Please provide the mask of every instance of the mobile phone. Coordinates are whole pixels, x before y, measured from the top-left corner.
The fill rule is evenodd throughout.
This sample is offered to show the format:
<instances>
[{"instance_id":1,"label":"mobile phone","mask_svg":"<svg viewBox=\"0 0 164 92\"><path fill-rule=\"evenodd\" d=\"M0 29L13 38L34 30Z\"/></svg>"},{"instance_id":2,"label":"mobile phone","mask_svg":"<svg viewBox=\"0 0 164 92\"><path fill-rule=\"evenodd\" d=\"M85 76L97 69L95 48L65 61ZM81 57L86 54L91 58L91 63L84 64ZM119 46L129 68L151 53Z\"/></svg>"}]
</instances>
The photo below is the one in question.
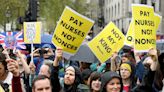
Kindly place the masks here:
<instances>
[{"instance_id":1,"label":"mobile phone","mask_svg":"<svg viewBox=\"0 0 164 92\"><path fill-rule=\"evenodd\" d=\"M10 58L16 60L16 56L13 50L14 49L8 49L8 53L10 54L8 54Z\"/></svg>"}]
</instances>

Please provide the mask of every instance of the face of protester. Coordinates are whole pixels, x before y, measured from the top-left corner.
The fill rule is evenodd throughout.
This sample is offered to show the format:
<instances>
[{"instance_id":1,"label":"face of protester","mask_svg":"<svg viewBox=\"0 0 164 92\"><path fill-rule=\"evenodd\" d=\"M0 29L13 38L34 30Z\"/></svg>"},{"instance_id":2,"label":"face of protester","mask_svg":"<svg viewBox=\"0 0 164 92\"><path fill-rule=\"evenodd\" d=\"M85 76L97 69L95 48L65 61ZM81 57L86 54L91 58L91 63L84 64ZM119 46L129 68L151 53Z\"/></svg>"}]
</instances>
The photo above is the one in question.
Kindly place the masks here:
<instances>
[{"instance_id":1,"label":"face of protester","mask_svg":"<svg viewBox=\"0 0 164 92\"><path fill-rule=\"evenodd\" d=\"M128 62L129 61L128 58L123 56L124 57L121 57L122 62Z\"/></svg>"},{"instance_id":2,"label":"face of protester","mask_svg":"<svg viewBox=\"0 0 164 92\"><path fill-rule=\"evenodd\" d=\"M0 78L2 78L3 77L5 73L5 69L4 65L0 62Z\"/></svg>"},{"instance_id":3,"label":"face of protester","mask_svg":"<svg viewBox=\"0 0 164 92\"><path fill-rule=\"evenodd\" d=\"M50 73L48 72L49 70L49 66L45 65L42 65L40 69L39 75L45 75L49 77L50 77Z\"/></svg>"},{"instance_id":4,"label":"face of protester","mask_svg":"<svg viewBox=\"0 0 164 92\"><path fill-rule=\"evenodd\" d=\"M72 85L74 83L75 79L75 69L71 66L70 66L66 69L64 79L64 83L67 85Z\"/></svg>"},{"instance_id":5,"label":"face of protester","mask_svg":"<svg viewBox=\"0 0 164 92\"><path fill-rule=\"evenodd\" d=\"M51 83L50 85L50 80L48 79L42 79L44 80L40 80L36 81L34 85L35 87L32 92L52 92Z\"/></svg>"},{"instance_id":6,"label":"face of protester","mask_svg":"<svg viewBox=\"0 0 164 92\"><path fill-rule=\"evenodd\" d=\"M45 52L44 55L43 53L44 58L49 58L49 52L50 54L49 49L50 48L43 48Z\"/></svg>"},{"instance_id":7,"label":"face of protester","mask_svg":"<svg viewBox=\"0 0 164 92\"><path fill-rule=\"evenodd\" d=\"M119 79L118 78L114 78L112 79L107 83L106 88L106 92L120 92L121 90L121 84Z\"/></svg>"},{"instance_id":8,"label":"face of protester","mask_svg":"<svg viewBox=\"0 0 164 92\"><path fill-rule=\"evenodd\" d=\"M98 80L100 79L95 79L97 80L93 80L91 84L91 88L96 91L100 91L101 85L101 81Z\"/></svg>"},{"instance_id":9,"label":"face of protester","mask_svg":"<svg viewBox=\"0 0 164 92\"><path fill-rule=\"evenodd\" d=\"M129 70L125 67L120 67L120 71L121 77L122 79L126 79L129 78L131 74Z\"/></svg>"}]
</instances>

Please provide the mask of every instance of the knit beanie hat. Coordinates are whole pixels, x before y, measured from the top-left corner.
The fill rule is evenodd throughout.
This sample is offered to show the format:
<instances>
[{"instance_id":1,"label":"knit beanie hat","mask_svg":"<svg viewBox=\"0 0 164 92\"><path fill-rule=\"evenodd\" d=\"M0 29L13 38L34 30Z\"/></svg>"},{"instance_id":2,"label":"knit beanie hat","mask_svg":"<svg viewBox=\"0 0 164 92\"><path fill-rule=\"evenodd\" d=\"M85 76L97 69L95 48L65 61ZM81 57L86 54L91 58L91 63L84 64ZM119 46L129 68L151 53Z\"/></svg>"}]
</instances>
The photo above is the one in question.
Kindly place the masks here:
<instances>
[{"instance_id":1,"label":"knit beanie hat","mask_svg":"<svg viewBox=\"0 0 164 92\"><path fill-rule=\"evenodd\" d=\"M123 63L122 65L121 63L120 69L121 67L124 68L128 69L129 72L132 72L131 66L127 63Z\"/></svg>"},{"instance_id":2,"label":"knit beanie hat","mask_svg":"<svg viewBox=\"0 0 164 92\"><path fill-rule=\"evenodd\" d=\"M121 84L122 84L122 80L120 76L120 75L115 72L111 71L107 72L106 71L103 75L102 73L101 80L101 88L100 92L107 92L105 91L106 89L105 90L107 83L113 79L114 78L118 78L119 79ZM121 87L121 89L122 89L122 88Z\"/></svg>"}]
</instances>

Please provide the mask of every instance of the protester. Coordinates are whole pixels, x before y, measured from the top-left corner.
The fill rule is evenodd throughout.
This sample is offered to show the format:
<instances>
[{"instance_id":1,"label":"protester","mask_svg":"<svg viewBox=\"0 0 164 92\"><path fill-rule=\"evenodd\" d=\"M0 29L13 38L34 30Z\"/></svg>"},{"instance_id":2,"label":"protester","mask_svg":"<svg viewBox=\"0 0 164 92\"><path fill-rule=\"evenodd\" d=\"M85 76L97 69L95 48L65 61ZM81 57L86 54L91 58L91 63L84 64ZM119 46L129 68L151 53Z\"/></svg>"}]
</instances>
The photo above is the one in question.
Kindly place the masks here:
<instances>
[{"instance_id":1,"label":"protester","mask_svg":"<svg viewBox=\"0 0 164 92\"><path fill-rule=\"evenodd\" d=\"M129 62L125 62L121 64L120 69L120 74L122 79L123 85L123 91L126 92L130 92L130 91L134 86L135 88L136 83L135 74L135 65L134 67L133 63Z\"/></svg>"},{"instance_id":2,"label":"protester","mask_svg":"<svg viewBox=\"0 0 164 92\"><path fill-rule=\"evenodd\" d=\"M80 70L82 71L86 69L90 69L90 67L91 63L87 63L87 62L80 61Z\"/></svg>"},{"instance_id":3,"label":"protester","mask_svg":"<svg viewBox=\"0 0 164 92\"><path fill-rule=\"evenodd\" d=\"M2 53L0 53L0 82L1 86L0 84L1 88L0 90L8 90L8 92L11 92L11 85L12 81L11 81L13 76L11 72L9 72L7 68L7 64L5 60L6 59L4 54Z\"/></svg>"},{"instance_id":4,"label":"protester","mask_svg":"<svg viewBox=\"0 0 164 92\"><path fill-rule=\"evenodd\" d=\"M139 85L140 85L142 81L145 74L146 74L146 70L143 64L144 59L147 57L146 53L138 53L134 52L135 56L134 54L136 62L136 72L135 77L136 75L137 80L136 84Z\"/></svg>"},{"instance_id":5,"label":"protester","mask_svg":"<svg viewBox=\"0 0 164 92\"><path fill-rule=\"evenodd\" d=\"M39 74L38 76L42 75L46 76L50 79L52 88L52 92L56 91L59 92L60 90L60 85L58 75L58 71L54 71L56 70L54 66L52 66L53 62L48 61L50 60L45 60L43 65L42 65L40 69ZM37 76L36 77L37 79ZM35 78L34 79L35 81Z\"/></svg>"},{"instance_id":6,"label":"protester","mask_svg":"<svg viewBox=\"0 0 164 92\"><path fill-rule=\"evenodd\" d=\"M42 70L41 74L35 77L32 83L32 92L38 92L42 91L49 92L55 92L55 91L59 92L60 88L59 88L60 86L58 78L58 75L53 69L52 72L49 70L51 69L48 69L47 70L46 73L44 69L44 73ZM12 60L10 59L5 61L9 62L8 64L8 68L13 74L14 75L15 75L13 79L12 86L13 87L16 87L14 88L13 88L13 92L22 92L22 87L23 87L25 86L21 85L20 76L18 62L12 59ZM49 74L50 71L51 73L49 76L46 74ZM50 67L45 65L46 66L43 66L47 68L47 66L50 68ZM54 79L55 78L57 79Z\"/></svg>"},{"instance_id":7,"label":"protester","mask_svg":"<svg viewBox=\"0 0 164 92\"><path fill-rule=\"evenodd\" d=\"M90 92L100 92L101 85L101 81L100 80L101 74L99 72L95 71L96 72L92 72L90 76L90 84L89 82L90 86Z\"/></svg>"},{"instance_id":8,"label":"protester","mask_svg":"<svg viewBox=\"0 0 164 92\"><path fill-rule=\"evenodd\" d=\"M146 72L144 73L142 81L140 84L141 85L138 85L132 89L132 92L153 92L153 87L152 87L154 79L155 73L157 68L158 62L159 64L157 57L157 50L155 48L151 48L148 52L148 57L146 57L146 58L143 62L142 64L145 66L144 68Z\"/></svg>"},{"instance_id":9,"label":"protester","mask_svg":"<svg viewBox=\"0 0 164 92\"><path fill-rule=\"evenodd\" d=\"M19 51L21 50L17 50L16 52L17 60L19 63L20 72L23 73L21 72L25 72L25 74L30 74L30 68L27 63L26 56Z\"/></svg>"},{"instance_id":10,"label":"protester","mask_svg":"<svg viewBox=\"0 0 164 92\"><path fill-rule=\"evenodd\" d=\"M43 64L40 69L39 74L40 75L45 75L50 78L51 70L51 69L50 65L46 64Z\"/></svg>"},{"instance_id":11,"label":"protester","mask_svg":"<svg viewBox=\"0 0 164 92\"><path fill-rule=\"evenodd\" d=\"M89 69L84 69L82 72L82 76L84 83L83 84L79 84L77 88L78 88L78 92L90 92L89 84L90 86L89 82L90 84L90 74L93 72Z\"/></svg>"},{"instance_id":12,"label":"protester","mask_svg":"<svg viewBox=\"0 0 164 92\"><path fill-rule=\"evenodd\" d=\"M121 59L118 54L117 52L114 52L110 60L111 65L110 70L116 72L117 71L118 73L121 63L122 63Z\"/></svg>"},{"instance_id":13,"label":"protester","mask_svg":"<svg viewBox=\"0 0 164 92\"><path fill-rule=\"evenodd\" d=\"M153 86L154 92L164 92L164 53L160 54L162 55L159 55L158 59L159 63L157 66L157 69L155 73Z\"/></svg>"},{"instance_id":14,"label":"protester","mask_svg":"<svg viewBox=\"0 0 164 92\"><path fill-rule=\"evenodd\" d=\"M18 62L13 59L6 59L7 65L8 70L13 74L12 83L12 92L23 92L21 82L20 75L19 66Z\"/></svg>"},{"instance_id":15,"label":"protester","mask_svg":"<svg viewBox=\"0 0 164 92\"><path fill-rule=\"evenodd\" d=\"M50 78L45 75L41 75L37 76L33 81L32 86L32 92L52 92L52 88L50 79L48 79Z\"/></svg>"},{"instance_id":16,"label":"protester","mask_svg":"<svg viewBox=\"0 0 164 92\"><path fill-rule=\"evenodd\" d=\"M65 69L64 82L64 88L62 88L62 91L67 92L76 92L77 90L77 86L82 83L83 83L81 75L81 73L78 67L74 66L69 66ZM62 57L62 49L61 48L57 48L56 52L56 56L53 64L54 68L56 68L55 72L56 71L58 71L59 62Z\"/></svg>"},{"instance_id":17,"label":"protester","mask_svg":"<svg viewBox=\"0 0 164 92\"><path fill-rule=\"evenodd\" d=\"M123 88L122 80L120 76L118 76L120 75L115 72L110 71L108 72L104 72L106 73L102 74L101 79L101 88L100 92L122 92Z\"/></svg>"},{"instance_id":18,"label":"protester","mask_svg":"<svg viewBox=\"0 0 164 92\"><path fill-rule=\"evenodd\" d=\"M53 50L52 50L50 45L48 44L46 44L41 47L43 48L39 48L34 51L35 52L39 52L39 57L34 57L34 58L33 62L30 62L30 66L35 66L35 75L39 75L38 74L40 70L40 66L41 67L43 63L44 65L44 60L54 60L54 55ZM35 54L36 53L32 53L31 55Z\"/></svg>"}]
</instances>

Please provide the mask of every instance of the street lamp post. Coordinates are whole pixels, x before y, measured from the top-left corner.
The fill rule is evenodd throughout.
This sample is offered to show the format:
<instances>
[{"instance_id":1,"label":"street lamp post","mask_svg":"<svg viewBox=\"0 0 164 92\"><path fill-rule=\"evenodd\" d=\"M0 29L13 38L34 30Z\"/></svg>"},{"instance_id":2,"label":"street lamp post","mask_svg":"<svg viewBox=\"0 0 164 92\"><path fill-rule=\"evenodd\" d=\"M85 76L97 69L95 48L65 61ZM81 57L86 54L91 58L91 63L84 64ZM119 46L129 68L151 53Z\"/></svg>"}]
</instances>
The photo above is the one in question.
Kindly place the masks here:
<instances>
[{"instance_id":1,"label":"street lamp post","mask_svg":"<svg viewBox=\"0 0 164 92\"><path fill-rule=\"evenodd\" d=\"M6 20L7 18L6 25L5 31L11 31L11 25L9 19L11 16L11 12L9 7L7 7L6 11L5 15L6 13Z\"/></svg>"}]
</instances>

